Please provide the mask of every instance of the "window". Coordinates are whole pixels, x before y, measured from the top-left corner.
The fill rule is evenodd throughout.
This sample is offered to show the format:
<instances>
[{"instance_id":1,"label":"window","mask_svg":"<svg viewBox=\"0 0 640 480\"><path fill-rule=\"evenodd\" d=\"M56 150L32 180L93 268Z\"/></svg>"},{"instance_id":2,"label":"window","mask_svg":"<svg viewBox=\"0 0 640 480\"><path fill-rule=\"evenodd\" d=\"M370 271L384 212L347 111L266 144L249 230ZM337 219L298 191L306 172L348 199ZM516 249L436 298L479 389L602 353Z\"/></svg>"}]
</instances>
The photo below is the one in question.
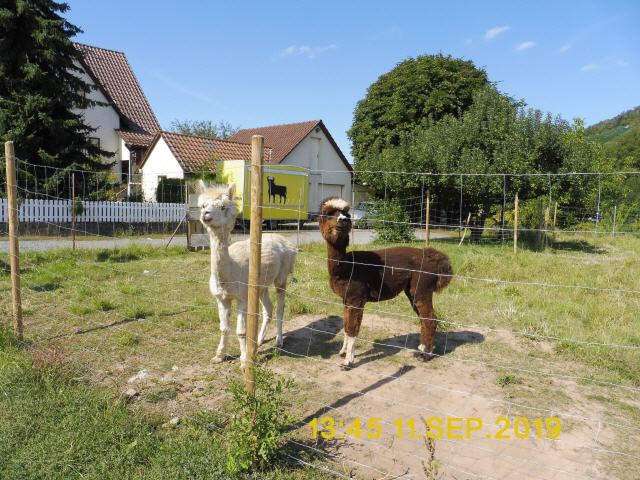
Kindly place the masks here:
<instances>
[{"instance_id":1,"label":"window","mask_svg":"<svg viewBox=\"0 0 640 480\"><path fill-rule=\"evenodd\" d=\"M121 161L121 183L127 183L128 181L129 167L129 162L128 160L125 160Z\"/></svg>"}]
</instances>

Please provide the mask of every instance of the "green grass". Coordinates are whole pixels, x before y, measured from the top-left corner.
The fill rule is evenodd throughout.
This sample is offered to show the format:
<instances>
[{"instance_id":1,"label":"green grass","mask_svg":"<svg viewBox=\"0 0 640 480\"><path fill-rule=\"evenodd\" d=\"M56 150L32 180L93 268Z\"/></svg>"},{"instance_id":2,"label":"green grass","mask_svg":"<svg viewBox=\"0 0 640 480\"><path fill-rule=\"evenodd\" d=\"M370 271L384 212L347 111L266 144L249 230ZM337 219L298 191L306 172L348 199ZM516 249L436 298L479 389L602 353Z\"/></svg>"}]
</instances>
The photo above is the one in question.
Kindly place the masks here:
<instances>
[{"instance_id":1,"label":"green grass","mask_svg":"<svg viewBox=\"0 0 640 480\"><path fill-rule=\"evenodd\" d=\"M636 422L637 412L621 406L633 404L632 393L602 383L607 382L633 387L640 387L640 350L588 345L542 337L554 337L589 342L640 346L640 294L598 290L608 288L640 291L640 239L629 236L586 235L582 237L566 236L552 248L539 252L523 248L515 256L508 245L457 245L457 241L434 241L432 245L448 254L457 275L448 288L434 299L436 310L443 321L438 331L468 330L485 334L485 341L456 349L452 356L466 361L524 369L534 373L498 367L487 381L511 400L547 408L567 408L574 397L569 389L565 393L553 376L557 374L587 378L577 386L601 403L606 414L624 422ZM173 365L208 365L219 339L217 309L208 289L209 252L189 253L180 248L132 247L115 251L60 251L22 254L21 261L26 337L37 346L48 346L52 341L63 349L66 361L81 368L92 367L84 376L109 388L123 383L142 368L169 371ZM306 314L342 316L341 300L328 289L325 244L304 245L288 290L286 318ZM381 304L367 304L367 313L400 319L417 328L417 319L404 295ZM170 455L187 454L189 446L137 417L138 413L120 405L128 415L133 415L142 432L172 445ZM173 394L169 386L159 385L143 403L153 411L166 411ZM203 435L195 426L180 424L189 438L194 438L194 448L204 456ZM65 447L55 442L42 456L59 467ZM36 429L29 417L19 415L12 421L16 429ZM10 295L0 297L0 318L10 318ZM208 394L224 388L226 379L213 376ZM553 285L588 285L597 290L530 285L530 282ZM309 355L324 355L325 345L309 344ZM9 292L10 277L0 272L0 290ZM5 458L3 448L16 442L0 436L0 459ZM360 336L384 339L365 325ZM55 405L44 402L42 407L29 406L41 415ZM122 450L116 451L117 462L131 462ZM159 465L169 457L153 457L148 465ZM447 362L431 362L428 368L446 368ZM404 361L400 354L376 361ZM273 360L287 366L291 359L286 357ZM73 383L74 388L94 391L83 384ZM231 354L237 354L237 342L232 341ZM0 364L2 376L11 370ZM54 284L56 288L29 288ZM551 376L539 376L534 372L547 372ZM486 281L481 279L501 279L507 282ZM12 397L3 394L0 403ZM186 410L194 406L178 404ZM16 363L5 357L5 364ZM503 334L491 336L495 329ZM33 445L29 454L36 457Z\"/></svg>"},{"instance_id":2,"label":"green grass","mask_svg":"<svg viewBox=\"0 0 640 480\"><path fill-rule=\"evenodd\" d=\"M216 339L210 335L217 330L217 309L208 291L209 255L205 252L187 253L181 248L156 249L145 246L109 251L79 251L73 254L67 250L22 254L22 283L30 288L23 291L28 337L38 339L72 333L90 326L126 323L117 328L140 338L152 335L158 351L180 360L202 351L210 351ZM640 269L640 239L628 237L594 237L584 239L591 243L599 239L598 247L606 253L597 254L548 249L543 252L522 250L516 255L500 245L459 246L452 242L433 242L450 256L456 274L483 279L503 279L506 283L458 278L434 301L440 318L460 325L504 329L536 336L567 338L588 342L640 345L640 319L632 313L640 310L639 295L559 287L545 287L507 282L533 282L562 285L589 285L595 287L640 290L640 276L629 274ZM295 273L296 281L290 283L287 304L287 315L316 314L342 314L340 300L328 290L324 244L305 245L299 256ZM640 355L633 349L599 348L572 343L554 342L554 358L594 366L593 375L604 380L640 385ZM413 312L403 295L393 300L368 306L366 311L403 318L415 323ZM105 330L102 335L76 338L67 345L72 350L101 349L104 345L130 347L121 341L105 342L113 333ZM0 312L9 317L9 297L0 300ZM9 290L9 276L1 276L0 289ZM186 343L193 347L191 352L179 352Z\"/></svg>"},{"instance_id":3,"label":"green grass","mask_svg":"<svg viewBox=\"0 0 640 480\"><path fill-rule=\"evenodd\" d=\"M106 391L88 385L77 379L79 375L67 362L46 351L26 351L19 349L5 330L0 330L0 447L0 478L28 480L57 479L63 480L81 479L112 480L135 479L209 479L230 478L224 471L226 436L223 419L212 412L197 412L185 419L175 428L163 428L166 418L149 414L115 399ZM264 479L323 478L315 470L298 468L283 461L259 477ZM175 393L169 389L157 392L149 401L175 398Z\"/></svg>"},{"instance_id":4,"label":"green grass","mask_svg":"<svg viewBox=\"0 0 640 480\"><path fill-rule=\"evenodd\" d=\"M522 380L515 375L510 373L506 373L498 376L496 380L496 384L504 388L505 387L509 385L518 384L522 383Z\"/></svg>"}]
</instances>

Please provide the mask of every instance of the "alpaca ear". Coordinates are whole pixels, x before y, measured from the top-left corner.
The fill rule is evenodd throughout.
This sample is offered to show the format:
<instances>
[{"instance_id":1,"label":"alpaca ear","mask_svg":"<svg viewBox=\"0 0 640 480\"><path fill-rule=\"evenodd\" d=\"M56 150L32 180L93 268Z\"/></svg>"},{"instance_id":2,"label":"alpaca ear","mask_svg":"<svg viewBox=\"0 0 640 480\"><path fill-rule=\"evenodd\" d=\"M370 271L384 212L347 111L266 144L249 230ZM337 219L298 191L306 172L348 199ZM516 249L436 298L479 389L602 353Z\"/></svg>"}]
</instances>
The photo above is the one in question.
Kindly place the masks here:
<instances>
[{"instance_id":1,"label":"alpaca ear","mask_svg":"<svg viewBox=\"0 0 640 480\"><path fill-rule=\"evenodd\" d=\"M195 192L198 194L203 194L207 187L206 186L206 185L202 179L199 179L195 184Z\"/></svg>"},{"instance_id":2,"label":"alpaca ear","mask_svg":"<svg viewBox=\"0 0 640 480\"><path fill-rule=\"evenodd\" d=\"M228 188L227 195L229 199L230 200L234 200L235 195L236 187L235 183L231 183Z\"/></svg>"}]
</instances>

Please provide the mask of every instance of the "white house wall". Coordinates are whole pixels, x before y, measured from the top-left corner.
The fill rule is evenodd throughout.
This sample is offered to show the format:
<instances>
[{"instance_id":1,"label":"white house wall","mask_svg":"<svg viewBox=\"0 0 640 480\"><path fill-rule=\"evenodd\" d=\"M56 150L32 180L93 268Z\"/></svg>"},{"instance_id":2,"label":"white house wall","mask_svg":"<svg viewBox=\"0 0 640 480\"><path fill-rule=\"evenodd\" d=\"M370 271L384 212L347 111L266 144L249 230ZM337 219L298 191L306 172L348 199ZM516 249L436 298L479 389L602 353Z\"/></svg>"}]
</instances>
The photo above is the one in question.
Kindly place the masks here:
<instances>
[{"instance_id":1,"label":"white house wall","mask_svg":"<svg viewBox=\"0 0 640 480\"><path fill-rule=\"evenodd\" d=\"M115 109L111 105L105 106L95 106L82 111L86 124L97 129L89 136L100 138L100 149L115 153L114 157L105 158L105 162L115 162L113 170L116 174L120 174L121 166L120 161L128 158L122 158L123 152L120 138L116 130L120 128L120 118ZM107 103L109 102L100 89L95 88L96 84L83 68L82 73L76 73L79 77L94 88L88 95L89 99L101 102Z\"/></svg>"},{"instance_id":2,"label":"white house wall","mask_svg":"<svg viewBox=\"0 0 640 480\"><path fill-rule=\"evenodd\" d=\"M156 193L159 177L164 175L168 178L184 178L184 172L163 138L160 138L156 143L148 154L147 158L142 168L142 185L144 196L146 201L156 201Z\"/></svg>"},{"instance_id":3,"label":"white house wall","mask_svg":"<svg viewBox=\"0 0 640 480\"><path fill-rule=\"evenodd\" d=\"M282 162L283 165L295 165L311 169L309 193L309 212L314 214L318 212L320 202L326 197L335 195L351 201L352 191L352 176L333 146L321 129L317 132L314 130L289 153ZM319 151L316 159L314 142L318 142L319 138Z\"/></svg>"},{"instance_id":4,"label":"white house wall","mask_svg":"<svg viewBox=\"0 0 640 480\"><path fill-rule=\"evenodd\" d=\"M120 156L120 160L125 161L130 161L130 150L126 147L125 142L124 140L120 138L120 150L121 154Z\"/></svg>"}]
</instances>

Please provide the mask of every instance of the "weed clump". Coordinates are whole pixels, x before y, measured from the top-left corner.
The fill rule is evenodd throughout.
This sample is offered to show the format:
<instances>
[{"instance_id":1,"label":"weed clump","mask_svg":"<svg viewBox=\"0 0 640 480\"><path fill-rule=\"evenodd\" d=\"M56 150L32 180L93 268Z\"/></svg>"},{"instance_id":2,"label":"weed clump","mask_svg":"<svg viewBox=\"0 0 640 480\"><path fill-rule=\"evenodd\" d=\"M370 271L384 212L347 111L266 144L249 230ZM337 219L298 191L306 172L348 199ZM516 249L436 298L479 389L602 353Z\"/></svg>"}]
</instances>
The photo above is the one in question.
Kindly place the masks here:
<instances>
[{"instance_id":1,"label":"weed clump","mask_svg":"<svg viewBox=\"0 0 640 480\"><path fill-rule=\"evenodd\" d=\"M227 426L228 438L228 444L226 468L229 474L234 475L259 470L264 470L275 461L281 446L282 439L286 431L291 424L291 419L286 411L286 401L287 393L293 385L293 380L278 377L267 369L255 366L255 394L247 393L243 383L238 380L232 381L228 389L233 398L234 412Z\"/></svg>"}]
</instances>

